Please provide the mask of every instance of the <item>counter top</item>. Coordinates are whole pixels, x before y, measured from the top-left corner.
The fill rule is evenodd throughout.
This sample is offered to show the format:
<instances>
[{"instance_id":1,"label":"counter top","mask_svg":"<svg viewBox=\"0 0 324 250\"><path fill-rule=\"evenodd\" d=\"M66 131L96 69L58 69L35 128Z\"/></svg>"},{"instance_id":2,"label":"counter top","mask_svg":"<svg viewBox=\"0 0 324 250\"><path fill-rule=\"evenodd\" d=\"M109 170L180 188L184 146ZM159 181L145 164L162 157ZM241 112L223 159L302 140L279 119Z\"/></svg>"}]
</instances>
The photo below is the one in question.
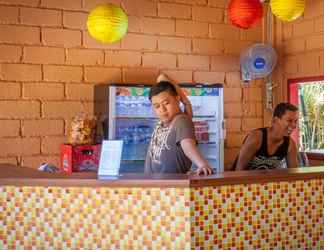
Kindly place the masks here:
<instances>
[{"instance_id":1,"label":"counter top","mask_svg":"<svg viewBox=\"0 0 324 250\"><path fill-rule=\"evenodd\" d=\"M39 186L88 187L177 187L188 187L211 186L231 185L236 184L261 183L280 181L304 180L324 178L324 167L307 167L292 169L268 170L244 171L228 172L220 173L208 176L199 176L180 174L158 174L154 175L136 174L123 174L115 179L103 180L98 180L95 172L85 172L68 174L62 173L48 173L25 167L20 167L8 164L0 164L0 186Z\"/></svg>"}]
</instances>

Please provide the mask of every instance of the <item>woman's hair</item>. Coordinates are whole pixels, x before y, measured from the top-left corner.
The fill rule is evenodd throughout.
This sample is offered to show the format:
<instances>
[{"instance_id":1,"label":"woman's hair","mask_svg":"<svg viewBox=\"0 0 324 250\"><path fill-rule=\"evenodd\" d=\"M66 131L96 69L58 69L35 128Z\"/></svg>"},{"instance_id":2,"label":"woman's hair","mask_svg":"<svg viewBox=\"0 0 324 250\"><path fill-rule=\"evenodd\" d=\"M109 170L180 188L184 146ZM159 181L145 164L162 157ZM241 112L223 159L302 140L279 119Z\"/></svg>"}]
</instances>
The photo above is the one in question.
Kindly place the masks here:
<instances>
[{"instance_id":1,"label":"woman's hair","mask_svg":"<svg viewBox=\"0 0 324 250\"><path fill-rule=\"evenodd\" d=\"M166 91L170 93L171 95L176 96L178 95L176 90L172 83L171 83L167 81L162 81L154 85L150 88L149 95L149 100L151 100L153 96L155 96L161 93L162 92Z\"/></svg>"},{"instance_id":2,"label":"woman's hair","mask_svg":"<svg viewBox=\"0 0 324 250\"><path fill-rule=\"evenodd\" d=\"M298 108L294 105L290 103L279 103L275 108L274 110L273 117L277 117L280 118L284 115L287 110L290 111L294 111L292 112L298 111Z\"/></svg>"}]
</instances>

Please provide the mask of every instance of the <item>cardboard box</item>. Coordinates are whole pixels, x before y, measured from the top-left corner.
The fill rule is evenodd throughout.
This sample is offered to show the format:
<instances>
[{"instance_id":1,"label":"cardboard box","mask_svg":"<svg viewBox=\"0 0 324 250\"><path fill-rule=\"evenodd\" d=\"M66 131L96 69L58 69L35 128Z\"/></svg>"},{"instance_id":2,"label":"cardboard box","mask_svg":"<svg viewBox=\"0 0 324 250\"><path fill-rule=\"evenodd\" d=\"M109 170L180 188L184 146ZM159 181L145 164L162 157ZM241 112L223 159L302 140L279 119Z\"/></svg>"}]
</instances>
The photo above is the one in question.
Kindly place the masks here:
<instances>
[{"instance_id":1,"label":"cardboard box","mask_svg":"<svg viewBox=\"0 0 324 250\"><path fill-rule=\"evenodd\" d=\"M61 144L61 156L60 163L61 171L69 173L75 172L90 171L97 171L98 169L100 157L101 148L101 144L89 145L83 145L75 146L68 144Z\"/></svg>"}]
</instances>

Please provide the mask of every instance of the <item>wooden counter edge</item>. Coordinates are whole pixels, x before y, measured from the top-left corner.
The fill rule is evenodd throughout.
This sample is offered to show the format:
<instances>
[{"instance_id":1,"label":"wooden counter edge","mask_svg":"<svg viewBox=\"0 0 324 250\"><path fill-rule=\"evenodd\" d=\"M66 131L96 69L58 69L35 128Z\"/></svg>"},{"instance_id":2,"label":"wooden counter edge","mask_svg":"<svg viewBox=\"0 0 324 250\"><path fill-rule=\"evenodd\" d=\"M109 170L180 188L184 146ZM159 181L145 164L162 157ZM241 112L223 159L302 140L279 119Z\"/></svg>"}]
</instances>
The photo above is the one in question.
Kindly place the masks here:
<instances>
[{"instance_id":1,"label":"wooden counter edge","mask_svg":"<svg viewBox=\"0 0 324 250\"><path fill-rule=\"evenodd\" d=\"M215 175L197 178L192 178L190 182L190 187L216 186L228 185L251 184L263 183L288 181L305 180L316 179L320 179L324 178L324 167L302 167L304 168L288 169L264 170L246 171L226 172Z\"/></svg>"},{"instance_id":2,"label":"wooden counter edge","mask_svg":"<svg viewBox=\"0 0 324 250\"><path fill-rule=\"evenodd\" d=\"M62 173L57 174L46 173L32 169L6 164L0 164L0 186L27 186L64 187L114 187L155 188L170 188L168 187L181 188L230 185L249 184L288 181L317 179L324 178L324 167L308 167L292 169L270 170L244 171L219 173L211 176L199 176L177 175L172 174L156 175L149 176L141 174L125 174L115 180L98 180L96 173L74 173L70 175Z\"/></svg>"}]
</instances>

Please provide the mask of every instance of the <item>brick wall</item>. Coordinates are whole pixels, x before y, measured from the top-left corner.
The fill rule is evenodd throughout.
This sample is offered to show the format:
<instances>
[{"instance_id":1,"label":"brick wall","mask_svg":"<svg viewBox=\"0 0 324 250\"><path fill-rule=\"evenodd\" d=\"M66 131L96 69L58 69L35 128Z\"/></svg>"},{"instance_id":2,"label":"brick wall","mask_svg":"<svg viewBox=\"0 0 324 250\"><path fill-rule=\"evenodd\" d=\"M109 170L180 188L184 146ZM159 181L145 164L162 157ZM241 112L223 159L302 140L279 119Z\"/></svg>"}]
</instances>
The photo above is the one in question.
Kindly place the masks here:
<instances>
[{"instance_id":1,"label":"brick wall","mask_svg":"<svg viewBox=\"0 0 324 250\"><path fill-rule=\"evenodd\" d=\"M177 81L194 82L216 82L223 83L225 88L225 116L227 120L227 137L225 148L225 160L226 166L232 162L246 132L253 128L263 125L262 82L255 82L247 87L243 87L239 73L239 55L242 49L254 42L262 40L262 25L244 32L228 24L226 12L227 0L161 0L157 1L143 0L119 0L109 1L123 6L129 17L129 30L126 36L119 42L109 45L100 44L90 37L86 29L87 14L97 4L106 1L82 0L0 0L0 146L0 162L8 162L20 165L36 167L43 161L59 164L59 144L66 142L67 129L70 119L80 111L93 113L93 86L100 83L123 82L154 82L159 72L165 72Z\"/></svg>"},{"instance_id":2,"label":"brick wall","mask_svg":"<svg viewBox=\"0 0 324 250\"><path fill-rule=\"evenodd\" d=\"M295 21L282 23L277 20L276 24L277 32L277 48L281 54L281 58L279 66L279 72L278 77L280 85L276 93L276 99L279 101L287 99L287 80L294 78L320 76L324 76L324 1L318 0L306 0L306 6L304 15Z\"/></svg>"}]
</instances>

